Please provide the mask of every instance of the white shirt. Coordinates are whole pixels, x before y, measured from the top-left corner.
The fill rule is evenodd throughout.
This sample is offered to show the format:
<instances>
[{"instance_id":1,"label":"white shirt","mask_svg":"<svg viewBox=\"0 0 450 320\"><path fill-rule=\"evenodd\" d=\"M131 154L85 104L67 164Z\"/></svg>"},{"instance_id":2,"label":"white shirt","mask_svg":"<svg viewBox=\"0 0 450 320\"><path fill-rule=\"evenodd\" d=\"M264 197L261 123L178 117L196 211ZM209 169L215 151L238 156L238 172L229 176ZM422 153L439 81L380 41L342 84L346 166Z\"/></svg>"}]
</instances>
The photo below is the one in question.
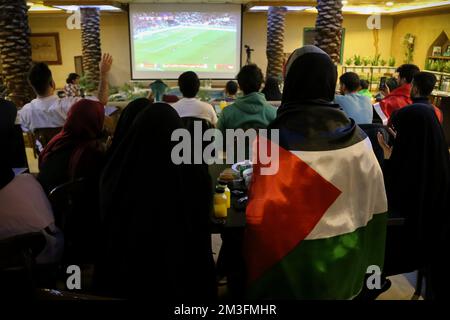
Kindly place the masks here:
<instances>
[{"instance_id":1,"label":"white shirt","mask_svg":"<svg viewBox=\"0 0 450 320\"><path fill-rule=\"evenodd\" d=\"M36 98L19 110L18 114L21 125L23 131L33 131L38 128L51 128L62 127L67 117L67 113L72 105L82 99L81 97L68 97L60 98L55 95L43 98Z\"/></svg>"},{"instance_id":2,"label":"white shirt","mask_svg":"<svg viewBox=\"0 0 450 320\"><path fill-rule=\"evenodd\" d=\"M210 104L203 102L198 99L194 98L182 98L177 102L172 105L173 107L178 113L180 117L194 117L206 120L210 122L211 124L216 125L218 119L216 113L214 109Z\"/></svg>"},{"instance_id":3,"label":"white shirt","mask_svg":"<svg viewBox=\"0 0 450 320\"><path fill-rule=\"evenodd\" d=\"M17 235L33 232L42 232L46 238L47 244L43 251L37 256L37 263L47 263L57 261L62 253L63 241L61 233L54 224L54 218L51 206L47 197L38 181L31 174L22 174L17 176L9 183L4 187L0 189L0 239L8 238ZM48 227L55 235L50 235L43 230Z\"/></svg>"}]
</instances>

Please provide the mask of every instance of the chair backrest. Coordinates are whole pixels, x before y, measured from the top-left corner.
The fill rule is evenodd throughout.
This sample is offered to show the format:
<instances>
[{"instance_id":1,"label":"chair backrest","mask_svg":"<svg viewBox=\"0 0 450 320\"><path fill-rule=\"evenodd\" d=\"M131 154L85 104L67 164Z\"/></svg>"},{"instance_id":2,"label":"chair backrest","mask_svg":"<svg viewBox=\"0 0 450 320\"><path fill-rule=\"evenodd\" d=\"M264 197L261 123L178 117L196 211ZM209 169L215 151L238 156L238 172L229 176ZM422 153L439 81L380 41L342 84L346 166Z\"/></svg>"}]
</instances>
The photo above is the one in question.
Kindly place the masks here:
<instances>
[{"instance_id":1,"label":"chair backrest","mask_svg":"<svg viewBox=\"0 0 450 320\"><path fill-rule=\"evenodd\" d=\"M39 232L35 232L14 236L6 239L0 240L0 299L7 298L15 298L28 299L32 297L35 287L35 280L33 276L33 268L36 256L44 249L46 242L45 236Z\"/></svg>"},{"instance_id":2,"label":"chair backrest","mask_svg":"<svg viewBox=\"0 0 450 320\"><path fill-rule=\"evenodd\" d=\"M377 137L377 133L380 132L384 135L386 142L388 139L388 135L387 131L383 125L383 124L378 123L375 123L371 124L360 124L359 127L366 133L370 140L372 145L373 150L375 154L380 165L383 163L384 159L384 154L383 150L379 144L378 141Z\"/></svg>"},{"instance_id":3,"label":"chair backrest","mask_svg":"<svg viewBox=\"0 0 450 320\"><path fill-rule=\"evenodd\" d=\"M100 218L98 200L98 189L96 184L85 178L81 178L76 180L65 183L53 189L48 196L53 208L55 219L55 224L64 234L64 261L87 262L91 262L94 252L93 243L97 243L95 239L99 228Z\"/></svg>"},{"instance_id":4,"label":"chair backrest","mask_svg":"<svg viewBox=\"0 0 450 320\"><path fill-rule=\"evenodd\" d=\"M54 136L60 132L62 128L60 127L57 127L53 128L36 128L33 133L35 140L34 140L38 148L38 153L40 153Z\"/></svg>"}]
</instances>

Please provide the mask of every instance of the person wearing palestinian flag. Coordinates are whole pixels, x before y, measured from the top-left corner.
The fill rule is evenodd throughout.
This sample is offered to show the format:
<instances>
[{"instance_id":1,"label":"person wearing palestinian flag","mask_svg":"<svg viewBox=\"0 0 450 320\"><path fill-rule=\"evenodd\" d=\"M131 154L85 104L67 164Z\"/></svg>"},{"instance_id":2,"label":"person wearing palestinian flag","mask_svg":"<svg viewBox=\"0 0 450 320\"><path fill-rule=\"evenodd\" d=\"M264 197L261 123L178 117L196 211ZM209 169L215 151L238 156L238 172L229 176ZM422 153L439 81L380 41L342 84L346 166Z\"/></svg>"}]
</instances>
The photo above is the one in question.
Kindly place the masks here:
<instances>
[{"instance_id":1,"label":"person wearing palestinian flag","mask_svg":"<svg viewBox=\"0 0 450 320\"><path fill-rule=\"evenodd\" d=\"M265 165L258 161L254 164L252 181L249 192L249 201L246 212L247 222L244 244L244 255L247 271L247 281L246 296L251 299L352 299L362 291L368 270L382 270L384 259L387 216L387 201L382 172L374 153L369 139L353 120L348 118L338 105L333 103L337 79L337 68L325 52L314 46L305 46L294 51L285 66L285 81L282 103L277 113L277 117L268 129L279 129L279 155L271 161L278 161L278 171L273 175L262 174ZM277 142L268 140L272 147Z\"/></svg>"}]
</instances>

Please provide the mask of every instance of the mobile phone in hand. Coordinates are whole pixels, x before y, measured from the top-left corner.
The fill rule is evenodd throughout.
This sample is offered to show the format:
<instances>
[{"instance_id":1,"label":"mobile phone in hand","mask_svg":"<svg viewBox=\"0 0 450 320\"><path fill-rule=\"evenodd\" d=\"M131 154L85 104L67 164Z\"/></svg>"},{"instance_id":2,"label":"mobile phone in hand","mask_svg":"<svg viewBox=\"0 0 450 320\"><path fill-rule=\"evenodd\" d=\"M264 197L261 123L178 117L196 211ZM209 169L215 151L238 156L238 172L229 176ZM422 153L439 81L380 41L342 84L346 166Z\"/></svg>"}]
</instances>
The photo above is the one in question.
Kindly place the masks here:
<instances>
[{"instance_id":1,"label":"mobile phone in hand","mask_svg":"<svg viewBox=\"0 0 450 320\"><path fill-rule=\"evenodd\" d=\"M386 87L386 83L387 77L381 77L380 79L379 90L381 91L385 89Z\"/></svg>"}]
</instances>

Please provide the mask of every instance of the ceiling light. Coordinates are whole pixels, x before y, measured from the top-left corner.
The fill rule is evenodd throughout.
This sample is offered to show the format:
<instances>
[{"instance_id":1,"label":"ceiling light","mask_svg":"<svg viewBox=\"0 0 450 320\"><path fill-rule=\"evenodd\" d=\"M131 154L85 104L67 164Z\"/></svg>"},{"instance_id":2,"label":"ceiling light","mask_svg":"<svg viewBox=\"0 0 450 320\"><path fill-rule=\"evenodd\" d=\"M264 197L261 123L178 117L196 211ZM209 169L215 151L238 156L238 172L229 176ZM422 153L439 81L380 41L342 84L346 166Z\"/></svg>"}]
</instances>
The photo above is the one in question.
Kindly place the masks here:
<instances>
[{"instance_id":1,"label":"ceiling light","mask_svg":"<svg viewBox=\"0 0 450 320\"><path fill-rule=\"evenodd\" d=\"M390 7L394 5L394 2L386 2L386 6L389 6Z\"/></svg>"},{"instance_id":2,"label":"ceiling light","mask_svg":"<svg viewBox=\"0 0 450 320\"><path fill-rule=\"evenodd\" d=\"M312 8L314 7L308 6L285 6L288 12L289 11L296 12L300 11L304 11ZM269 7L270 6L254 6L250 8L249 11L254 12L259 12L268 11Z\"/></svg>"},{"instance_id":3,"label":"ceiling light","mask_svg":"<svg viewBox=\"0 0 450 320\"><path fill-rule=\"evenodd\" d=\"M348 3L348 1L347 0L343 0L342 3L343 5L347 5Z\"/></svg>"},{"instance_id":4,"label":"ceiling light","mask_svg":"<svg viewBox=\"0 0 450 320\"><path fill-rule=\"evenodd\" d=\"M64 6L66 5L61 5L59 6L54 6L56 7L63 10L68 11L76 11L80 8L96 8L100 10L101 11L121 11L121 9L117 7L109 5L79 5L81 6L74 5Z\"/></svg>"}]
</instances>

